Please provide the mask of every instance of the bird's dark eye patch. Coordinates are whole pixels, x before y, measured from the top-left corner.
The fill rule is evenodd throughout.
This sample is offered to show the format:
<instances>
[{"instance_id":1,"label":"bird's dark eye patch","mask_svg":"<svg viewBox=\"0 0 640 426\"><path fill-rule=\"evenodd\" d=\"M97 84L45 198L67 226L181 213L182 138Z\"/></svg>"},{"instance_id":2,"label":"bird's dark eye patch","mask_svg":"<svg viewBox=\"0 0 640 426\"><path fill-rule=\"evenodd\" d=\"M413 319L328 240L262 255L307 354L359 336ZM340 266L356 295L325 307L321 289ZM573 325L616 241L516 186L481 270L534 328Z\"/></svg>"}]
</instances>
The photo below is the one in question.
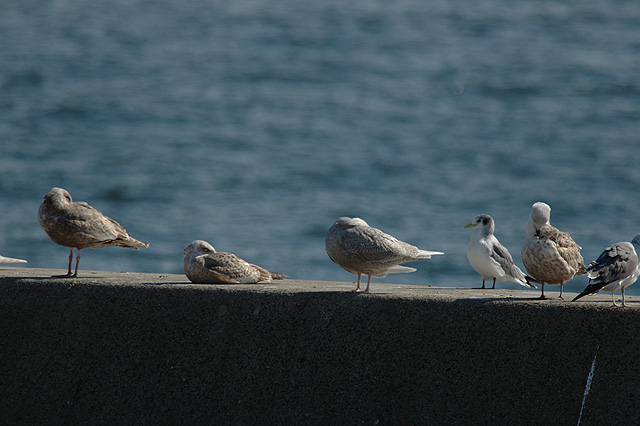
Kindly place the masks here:
<instances>
[{"instance_id":1,"label":"bird's dark eye patch","mask_svg":"<svg viewBox=\"0 0 640 426\"><path fill-rule=\"evenodd\" d=\"M488 218L483 218L482 223L483 221L483 225L486 225L490 223L488 222L490 222Z\"/></svg>"}]
</instances>

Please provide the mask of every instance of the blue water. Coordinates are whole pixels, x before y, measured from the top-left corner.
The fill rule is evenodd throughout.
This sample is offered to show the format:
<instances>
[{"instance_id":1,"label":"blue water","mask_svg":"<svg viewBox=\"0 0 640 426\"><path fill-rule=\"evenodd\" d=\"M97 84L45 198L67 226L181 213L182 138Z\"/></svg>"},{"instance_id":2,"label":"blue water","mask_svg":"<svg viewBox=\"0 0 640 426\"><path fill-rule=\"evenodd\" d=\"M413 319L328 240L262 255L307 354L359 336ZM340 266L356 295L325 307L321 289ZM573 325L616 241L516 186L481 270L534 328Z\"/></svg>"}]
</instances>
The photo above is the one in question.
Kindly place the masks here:
<instances>
[{"instance_id":1,"label":"blue water","mask_svg":"<svg viewBox=\"0 0 640 426\"><path fill-rule=\"evenodd\" d=\"M9 0L0 3L0 254L28 259L31 267L66 268L68 250L52 243L38 225L36 214L42 196L55 186L65 187L76 200L86 201L125 226L132 236L150 243L150 248L138 251L116 248L83 251L80 269L168 273L182 273L182 249L194 239L205 239L218 248L294 278L348 281L355 277L331 263L324 250L324 234L338 216L359 216L376 227L424 249L445 251L445 256L413 264L419 271L375 280L398 283L472 287L481 281L465 259L470 231L461 228L481 212L493 215L497 225L496 234L518 263L531 203L541 200L552 206L552 223L582 244L585 261L593 260L608 244L631 239L640 229L639 197L640 179L640 4L635 0L450 1L400 0L396 1L278 0L156 0L55 1ZM587 280L580 276L567 285L568 290L582 290ZM640 295L640 284L629 289Z\"/></svg>"}]
</instances>

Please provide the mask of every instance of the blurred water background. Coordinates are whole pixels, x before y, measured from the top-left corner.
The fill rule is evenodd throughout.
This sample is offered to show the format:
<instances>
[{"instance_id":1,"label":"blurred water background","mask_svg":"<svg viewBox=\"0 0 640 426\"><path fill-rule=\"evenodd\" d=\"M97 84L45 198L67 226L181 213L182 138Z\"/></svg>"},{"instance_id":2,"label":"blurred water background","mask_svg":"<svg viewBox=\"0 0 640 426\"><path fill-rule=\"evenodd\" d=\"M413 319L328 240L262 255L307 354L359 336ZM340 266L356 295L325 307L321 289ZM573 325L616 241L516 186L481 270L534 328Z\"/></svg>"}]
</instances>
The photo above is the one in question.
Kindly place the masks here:
<instances>
[{"instance_id":1,"label":"blurred water background","mask_svg":"<svg viewBox=\"0 0 640 426\"><path fill-rule=\"evenodd\" d=\"M254 263L299 279L352 281L356 278L331 262L324 251L324 234L338 216L359 216L380 229L424 249L445 251L445 256L413 264L419 271L375 280L395 283L472 287L482 282L465 259L470 232L461 228L481 212L493 215L497 225L496 234L522 268L520 253L531 203L541 200L552 206L552 223L582 244L585 261L592 261L608 244L630 240L640 229L640 4L635 0L484 0L479 2L447 0L344 1L332 0L104 0L7 0L0 3L0 254L28 259L28 267L66 268L68 250L52 243L38 225L36 213L43 195L56 185L67 189L76 201L86 201L127 228L132 236L150 243L149 250L114 249L84 250L80 269L182 274L182 249L195 238L209 241L220 251L231 251ZM580 276L565 287L581 291L587 280ZM629 289L640 295L640 284ZM521 288L507 282L501 287Z\"/></svg>"}]
</instances>

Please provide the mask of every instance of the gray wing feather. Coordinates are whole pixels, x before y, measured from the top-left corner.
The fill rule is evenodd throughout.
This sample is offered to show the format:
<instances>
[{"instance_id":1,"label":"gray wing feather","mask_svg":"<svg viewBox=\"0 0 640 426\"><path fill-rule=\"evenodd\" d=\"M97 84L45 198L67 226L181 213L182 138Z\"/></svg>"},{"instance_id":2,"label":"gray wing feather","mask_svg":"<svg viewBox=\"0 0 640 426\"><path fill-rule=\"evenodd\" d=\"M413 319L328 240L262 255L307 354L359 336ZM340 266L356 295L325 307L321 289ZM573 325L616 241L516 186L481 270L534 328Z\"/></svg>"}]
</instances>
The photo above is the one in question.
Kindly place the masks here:
<instances>
[{"instance_id":1,"label":"gray wing feather","mask_svg":"<svg viewBox=\"0 0 640 426\"><path fill-rule=\"evenodd\" d=\"M618 243L606 248L600 256L588 266L587 270L590 278L590 282L607 284L629 276L634 272L638 265L638 257L631 243L624 242Z\"/></svg>"},{"instance_id":2,"label":"gray wing feather","mask_svg":"<svg viewBox=\"0 0 640 426\"><path fill-rule=\"evenodd\" d=\"M398 240L394 237L372 227L358 227L348 230L341 235L341 243L344 249L351 254L368 261L382 261L386 262L407 257L413 250L418 251L416 247Z\"/></svg>"},{"instance_id":3,"label":"gray wing feather","mask_svg":"<svg viewBox=\"0 0 640 426\"><path fill-rule=\"evenodd\" d=\"M512 257L506 248L496 241L494 241L493 250L491 256L501 267L505 272L507 274L515 278L519 278L525 281L525 277L521 270L514 264Z\"/></svg>"}]
</instances>

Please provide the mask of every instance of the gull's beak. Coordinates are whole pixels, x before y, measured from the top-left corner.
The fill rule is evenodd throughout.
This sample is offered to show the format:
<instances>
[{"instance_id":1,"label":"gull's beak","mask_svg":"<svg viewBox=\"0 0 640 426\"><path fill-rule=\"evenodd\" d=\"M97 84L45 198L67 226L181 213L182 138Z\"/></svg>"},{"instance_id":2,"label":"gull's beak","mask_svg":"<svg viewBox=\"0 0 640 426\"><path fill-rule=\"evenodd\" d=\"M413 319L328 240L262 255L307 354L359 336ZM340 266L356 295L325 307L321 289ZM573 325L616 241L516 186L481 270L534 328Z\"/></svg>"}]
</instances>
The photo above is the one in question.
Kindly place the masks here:
<instances>
[{"instance_id":1,"label":"gull's beak","mask_svg":"<svg viewBox=\"0 0 640 426\"><path fill-rule=\"evenodd\" d=\"M475 227L474 223L470 223L464 226L463 227L462 229L470 228Z\"/></svg>"}]
</instances>

